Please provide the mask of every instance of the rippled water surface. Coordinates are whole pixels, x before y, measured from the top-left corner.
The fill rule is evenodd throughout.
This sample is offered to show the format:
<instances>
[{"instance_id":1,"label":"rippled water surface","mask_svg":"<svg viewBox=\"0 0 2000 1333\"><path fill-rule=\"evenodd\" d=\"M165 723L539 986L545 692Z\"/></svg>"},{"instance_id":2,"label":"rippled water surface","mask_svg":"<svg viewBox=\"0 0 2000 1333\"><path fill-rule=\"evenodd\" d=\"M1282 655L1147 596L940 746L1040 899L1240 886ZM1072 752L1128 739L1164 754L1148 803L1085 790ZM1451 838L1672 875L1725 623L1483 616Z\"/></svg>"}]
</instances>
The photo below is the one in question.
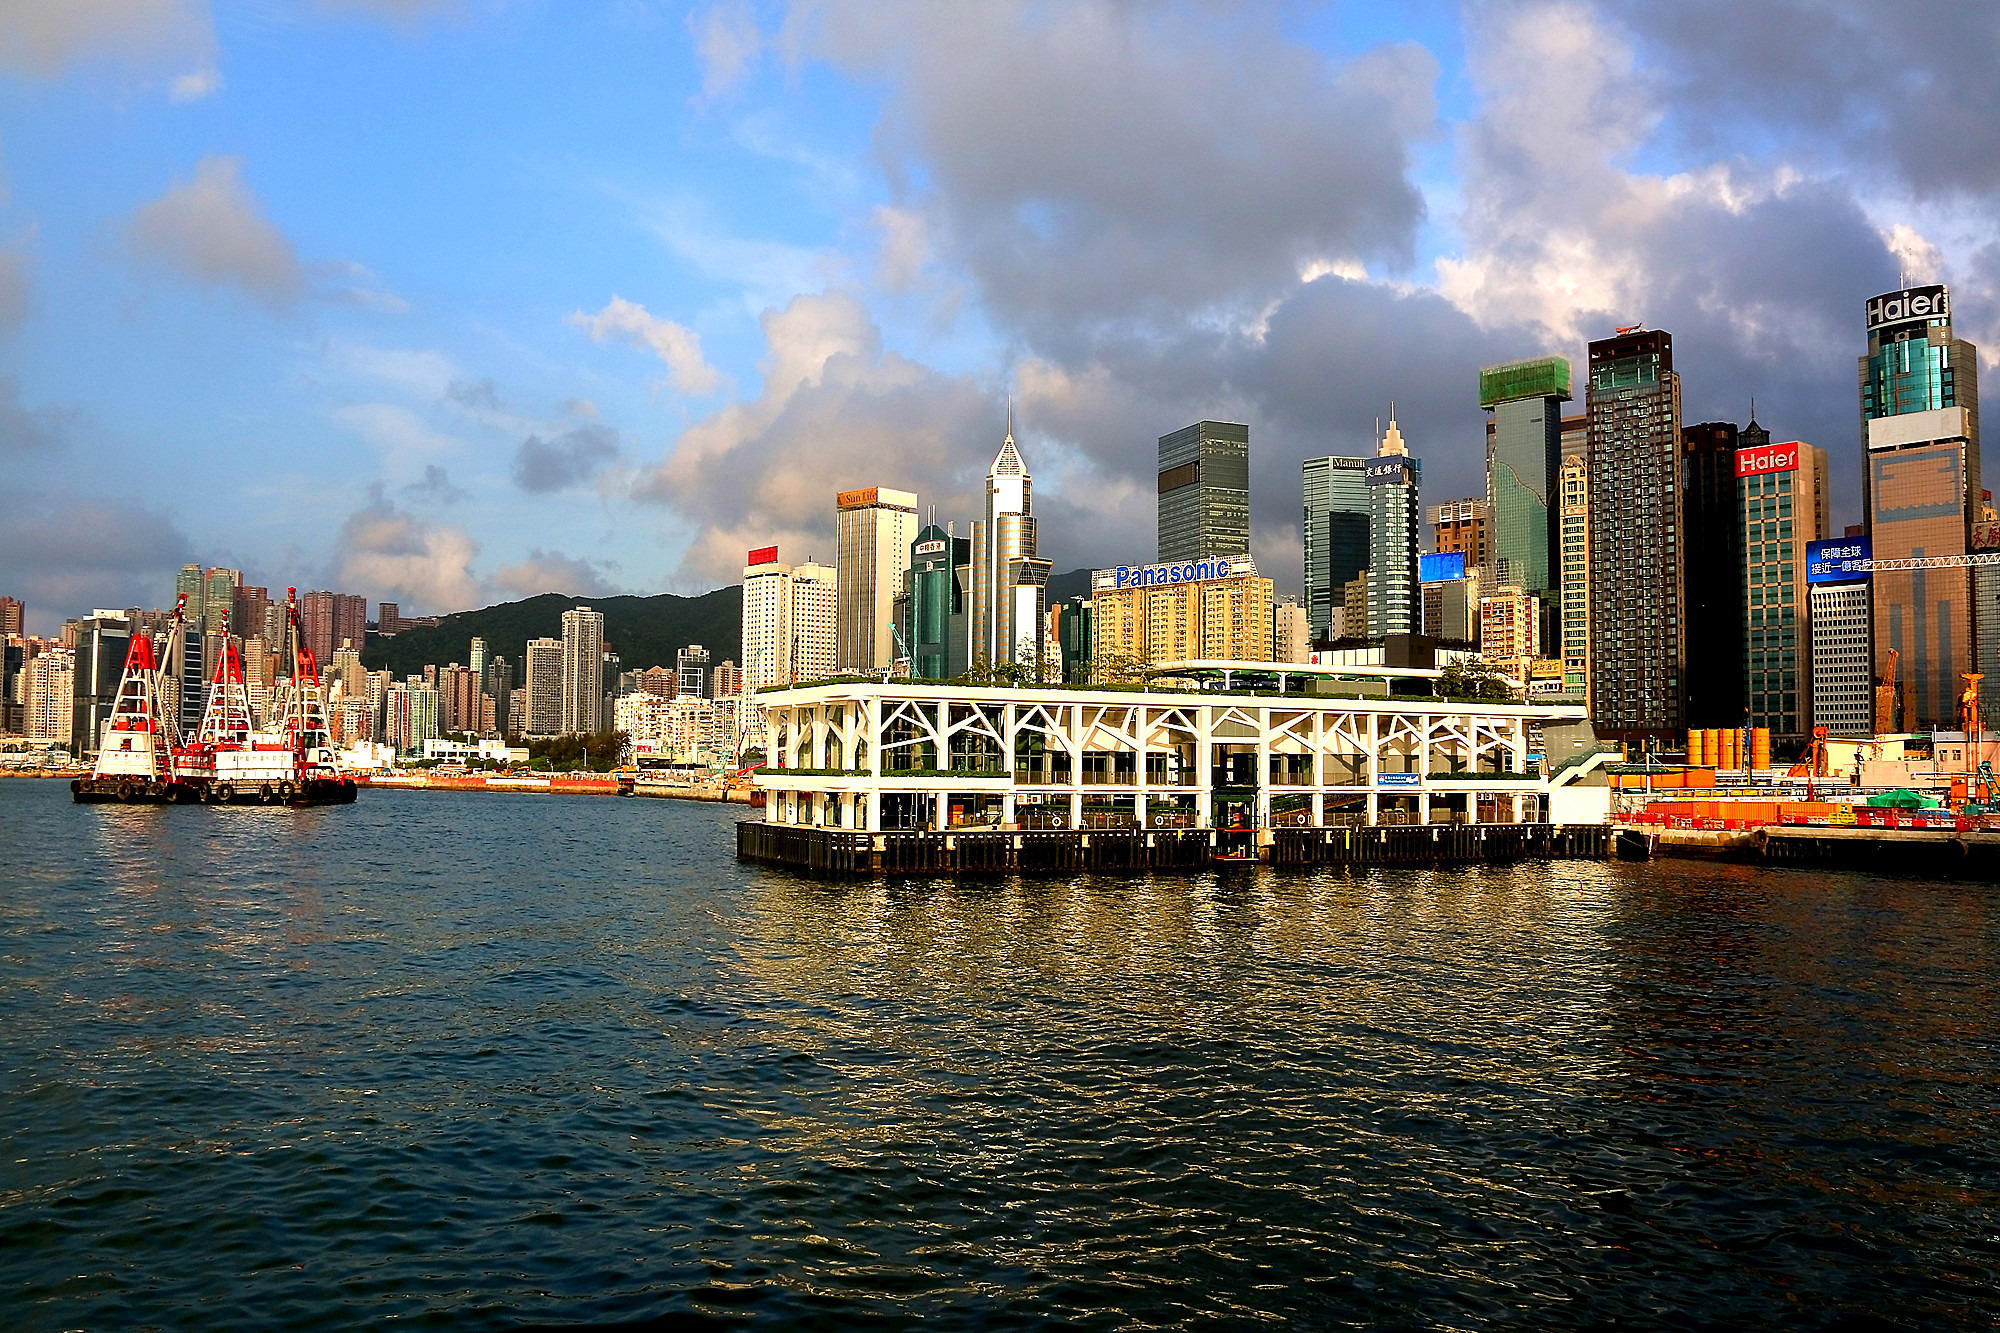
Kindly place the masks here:
<instances>
[{"instance_id":1,"label":"rippled water surface","mask_svg":"<svg viewBox=\"0 0 2000 1333\"><path fill-rule=\"evenodd\" d=\"M1994 887L1723 867L1559 864L1456 870L977 882L829 883L734 863L731 809L662 801L366 792L355 806L311 811L74 807L60 783L2 781L0 801L0 1324L13 1329L452 1327L737 1322L1007 1327L1990 1327L2000 1306L2000 935Z\"/></svg>"}]
</instances>

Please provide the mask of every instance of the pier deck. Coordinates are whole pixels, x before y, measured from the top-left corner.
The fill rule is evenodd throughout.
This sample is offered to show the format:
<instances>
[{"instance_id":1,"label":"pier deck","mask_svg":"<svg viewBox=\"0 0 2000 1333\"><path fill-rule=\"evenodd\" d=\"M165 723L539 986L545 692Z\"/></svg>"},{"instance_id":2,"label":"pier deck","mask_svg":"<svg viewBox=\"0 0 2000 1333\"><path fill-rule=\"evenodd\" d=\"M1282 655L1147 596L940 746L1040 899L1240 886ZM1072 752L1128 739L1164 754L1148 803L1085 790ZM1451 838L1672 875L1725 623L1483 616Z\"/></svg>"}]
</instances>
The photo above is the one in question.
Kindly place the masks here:
<instances>
[{"instance_id":1,"label":"pier deck","mask_svg":"<svg viewBox=\"0 0 2000 1333\"><path fill-rule=\"evenodd\" d=\"M1201 871L1211 869L1231 834L1208 829L1055 831L863 831L750 821L737 823L738 859L841 875ZM1493 862L1532 859L1606 859L1610 849L1609 826L1525 824L1269 829L1258 860L1276 867Z\"/></svg>"}]
</instances>

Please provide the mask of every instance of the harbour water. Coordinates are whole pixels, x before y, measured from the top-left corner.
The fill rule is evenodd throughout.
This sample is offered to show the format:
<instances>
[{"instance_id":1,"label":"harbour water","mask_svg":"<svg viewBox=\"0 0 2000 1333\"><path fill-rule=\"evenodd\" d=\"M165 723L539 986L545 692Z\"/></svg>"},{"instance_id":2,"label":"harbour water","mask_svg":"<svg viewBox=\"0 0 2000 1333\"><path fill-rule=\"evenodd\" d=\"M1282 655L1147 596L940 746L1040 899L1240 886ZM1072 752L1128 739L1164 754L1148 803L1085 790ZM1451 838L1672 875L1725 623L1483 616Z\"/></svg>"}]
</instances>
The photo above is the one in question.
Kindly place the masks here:
<instances>
[{"instance_id":1,"label":"harbour water","mask_svg":"<svg viewBox=\"0 0 2000 1333\"><path fill-rule=\"evenodd\" d=\"M687 803L365 792L354 806L302 810L77 807L61 783L0 781L0 1323L10 1329L269 1328L775 1325L1142 1328L1991 1327L2000 1289L2000 887L1703 864L1559 864L1051 880L827 883L732 861L734 808Z\"/></svg>"}]
</instances>

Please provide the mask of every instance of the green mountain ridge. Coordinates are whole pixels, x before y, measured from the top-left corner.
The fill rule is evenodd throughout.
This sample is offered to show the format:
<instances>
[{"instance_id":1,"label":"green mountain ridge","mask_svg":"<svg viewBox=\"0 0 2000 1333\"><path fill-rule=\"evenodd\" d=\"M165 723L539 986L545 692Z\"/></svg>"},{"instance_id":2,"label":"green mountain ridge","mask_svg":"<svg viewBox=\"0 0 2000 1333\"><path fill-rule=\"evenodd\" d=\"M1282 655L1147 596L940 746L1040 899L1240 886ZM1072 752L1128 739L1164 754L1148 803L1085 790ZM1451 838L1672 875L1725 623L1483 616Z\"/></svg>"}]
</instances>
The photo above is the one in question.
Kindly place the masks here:
<instances>
[{"instance_id":1,"label":"green mountain ridge","mask_svg":"<svg viewBox=\"0 0 2000 1333\"><path fill-rule=\"evenodd\" d=\"M387 638L371 636L363 652L363 665L372 670L389 669L399 677L420 672L426 664L469 663L471 638L484 638L489 657L504 656L514 666L514 685L521 686L526 643L539 637L561 638L561 615L572 607L587 606L605 614L605 649L620 656L620 670L641 670L656 665L673 668L677 650L698 643L708 650L713 665L727 660L741 664L741 585L734 585L692 597L663 594L650 596L626 595L592 598L553 593L443 616L436 628L412 629Z\"/></svg>"}]
</instances>

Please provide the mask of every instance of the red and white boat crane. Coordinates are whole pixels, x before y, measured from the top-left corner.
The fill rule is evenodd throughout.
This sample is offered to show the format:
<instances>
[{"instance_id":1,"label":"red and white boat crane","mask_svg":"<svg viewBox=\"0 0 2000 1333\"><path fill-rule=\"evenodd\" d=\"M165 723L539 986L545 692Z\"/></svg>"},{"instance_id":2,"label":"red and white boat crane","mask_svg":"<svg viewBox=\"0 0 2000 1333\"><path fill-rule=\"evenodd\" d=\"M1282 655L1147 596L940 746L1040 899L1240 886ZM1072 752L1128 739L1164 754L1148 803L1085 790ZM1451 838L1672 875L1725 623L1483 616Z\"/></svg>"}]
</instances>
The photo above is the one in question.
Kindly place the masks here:
<instances>
[{"instance_id":1,"label":"red and white boat crane","mask_svg":"<svg viewBox=\"0 0 2000 1333\"><path fill-rule=\"evenodd\" d=\"M163 709L160 701L179 686L170 665L173 652L161 663L147 634L133 634L115 707L106 724L94 773L71 784L78 802L325 804L353 802L357 784L337 772L327 730L317 660L305 643L295 589L288 589L280 673L269 712L274 725L257 730L239 653L224 612L206 706L191 736L183 742L175 711ZM177 648L182 642L187 597L179 597L166 641Z\"/></svg>"}]
</instances>

